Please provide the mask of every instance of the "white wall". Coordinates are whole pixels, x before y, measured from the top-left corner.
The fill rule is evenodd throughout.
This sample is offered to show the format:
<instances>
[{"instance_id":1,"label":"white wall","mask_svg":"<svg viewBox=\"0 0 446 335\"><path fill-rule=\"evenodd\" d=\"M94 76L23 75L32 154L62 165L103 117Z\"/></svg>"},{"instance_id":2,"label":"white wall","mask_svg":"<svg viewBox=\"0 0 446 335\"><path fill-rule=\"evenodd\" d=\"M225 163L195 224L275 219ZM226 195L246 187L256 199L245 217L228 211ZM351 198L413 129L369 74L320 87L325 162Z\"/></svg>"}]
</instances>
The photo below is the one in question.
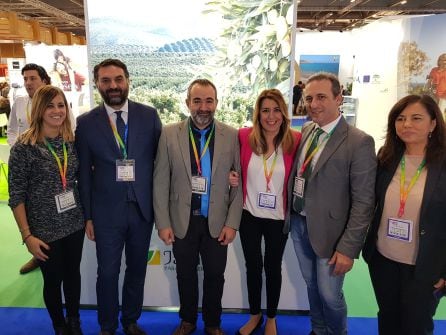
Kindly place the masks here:
<instances>
[{"instance_id":1,"label":"white wall","mask_svg":"<svg viewBox=\"0 0 446 335\"><path fill-rule=\"evenodd\" d=\"M387 115L391 107L397 100L397 58L398 48L402 39L402 20L397 18L392 20L380 20L361 28L348 32L296 32L296 62L298 63L301 54L335 54L340 55L340 64L339 79L342 84L353 81L353 89L352 96L358 98L359 103L356 126L374 137L377 149L383 144L382 139L387 122ZM364 75L370 75L370 83L364 83L363 79Z\"/></svg>"}]
</instances>

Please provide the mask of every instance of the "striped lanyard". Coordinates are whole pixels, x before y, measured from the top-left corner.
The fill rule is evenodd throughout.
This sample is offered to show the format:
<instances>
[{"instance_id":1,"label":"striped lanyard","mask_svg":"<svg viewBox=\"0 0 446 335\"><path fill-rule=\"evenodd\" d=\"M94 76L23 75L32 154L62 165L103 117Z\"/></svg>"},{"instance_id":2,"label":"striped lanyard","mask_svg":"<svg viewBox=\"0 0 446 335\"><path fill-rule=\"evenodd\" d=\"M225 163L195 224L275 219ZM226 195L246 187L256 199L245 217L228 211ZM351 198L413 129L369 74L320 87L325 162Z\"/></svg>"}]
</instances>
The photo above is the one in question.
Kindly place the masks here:
<instances>
[{"instance_id":1,"label":"striped lanyard","mask_svg":"<svg viewBox=\"0 0 446 335\"><path fill-rule=\"evenodd\" d=\"M398 217L401 218L404 214L405 207L406 203L409 193L415 184L417 180L418 180L423 168L425 165L425 160L424 158L418 167L415 174L412 178L406 190L404 186L406 178L406 165L405 158L404 154L400 162L401 171L400 182L400 205L398 213Z\"/></svg>"},{"instance_id":2,"label":"striped lanyard","mask_svg":"<svg viewBox=\"0 0 446 335\"><path fill-rule=\"evenodd\" d=\"M198 173L201 177L202 173L201 166L201 160L205 154L209 146L210 141L212 136L213 137L215 124L213 124L212 128L209 135L204 147L202 150L201 154L199 157L197 148L191 127L189 123L189 133L190 139L193 149L195 159L197 167Z\"/></svg>"},{"instance_id":3,"label":"striped lanyard","mask_svg":"<svg viewBox=\"0 0 446 335\"><path fill-rule=\"evenodd\" d=\"M300 171L299 172L299 176L302 176L311 161L316 154L324 143L328 141L328 140L331 136L335 128L334 127L323 140L315 147L311 153L308 152L311 146L311 144L317 135L315 131L311 141L307 141L306 147L305 154L306 159L305 160L301 167ZM319 129L323 130L320 128L319 128Z\"/></svg>"},{"instance_id":4,"label":"striped lanyard","mask_svg":"<svg viewBox=\"0 0 446 335\"><path fill-rule=\"evenodd\" d=\"M269 184L272 178L273 172L274 171L278 155L277 150L275 150L275 154L273 160L269 173L268 172L267 164L267 160L265 157L265 155L262 155L263 161L264 174L266 181L266 192L270 193L270 189Z\"/></svg>"},{"instance_id":5,"label":"striped lanyard","mask_svg":"<svg viewBox=\"0 0 446 335\"><path fill-rule=\"evenodd\" d=\"M125 130L124 141L119 134L116 126L113 121L111 117L109 116L110 125L112 129L114 136L118 143L124 158L125 160L128 157L125 142L127 141L128 125L126 124Z\"/></svg>"},{"instance_id":6,"label":"striped lanyard","mask_svg":"<svg viewBox=\"0 0 446 335\"><path fill-rule=\"evenodd\" d=\"M67 182L66 177L68 165L68 157L67 150L65 142L63 142L63 159L64 157L63 166L62 165L62 164L52 145L45 139L44 142L47 147L55 159L58 167L61 178L63 189L65 191L67 186Z\"/></svg>"}]
</instances>

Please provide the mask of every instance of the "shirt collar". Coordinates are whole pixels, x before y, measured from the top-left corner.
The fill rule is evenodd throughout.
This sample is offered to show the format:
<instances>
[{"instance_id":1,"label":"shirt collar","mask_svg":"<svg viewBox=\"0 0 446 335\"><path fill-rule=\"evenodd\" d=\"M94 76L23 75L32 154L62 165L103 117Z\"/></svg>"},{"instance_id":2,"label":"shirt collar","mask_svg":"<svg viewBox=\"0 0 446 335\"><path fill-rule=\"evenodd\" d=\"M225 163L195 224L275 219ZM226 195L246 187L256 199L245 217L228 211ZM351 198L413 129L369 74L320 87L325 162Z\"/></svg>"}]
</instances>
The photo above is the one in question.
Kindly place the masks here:
<instances>
[{"instance_id":1,"label":"shirt collar","mask_svg":"<svg viewBox=\"0 0 446 335\"><path fill-rule=\"evenodd\" d=\"M122 111L124 115L125 114L128 114L128 99L127 99L124 104L120 109L115 109L108 105L104 102L104 107L107 112L108 116L112 116L117 111Z\"/></svg>"},{"instance_id":2,"label":"shirt collar","mask_svg":"<svg viewBox=\"0 0 446 335\"><path fill-rule=\"evenodd\" d=\"M336 126L339 122L340 118L341 120L342 115L343 114L339 113L339 116L333 121L327 124L322 127L320 127L325 133L329 134ZM319 127L318 124L317 127Z\"/></svg>"}]
</instances>

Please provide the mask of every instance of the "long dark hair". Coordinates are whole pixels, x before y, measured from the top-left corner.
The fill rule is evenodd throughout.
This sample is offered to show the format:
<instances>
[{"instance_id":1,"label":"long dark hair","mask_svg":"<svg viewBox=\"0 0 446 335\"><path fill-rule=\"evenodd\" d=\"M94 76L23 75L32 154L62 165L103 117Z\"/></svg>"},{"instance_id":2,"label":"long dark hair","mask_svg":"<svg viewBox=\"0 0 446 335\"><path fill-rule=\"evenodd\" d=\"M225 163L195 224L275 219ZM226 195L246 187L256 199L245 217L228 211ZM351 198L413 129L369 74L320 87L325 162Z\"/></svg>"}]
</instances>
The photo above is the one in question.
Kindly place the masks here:
<instances>
[{"instance_id":1,"label":"long dark hair","mask_svg":"<svg viewBox=\"0 0 446 335\"><path fill-rule=\"evenodd\" d=\"M415 103L421 104L426 110L432 120L436 120L436 126L432 132L427 144L425 157L427 165L432 162L439 159L445 155L446 149L446 145L445 126L443 117L438 105L429 95L408 95L397 102L390 111L388 117L387 131L384 145L378 153L378 159L382 165L389 166L393 160L404 152L405 148L404 142L397 136L395 126L395 121L405 108Z\"/></svg>"}]
</instances>

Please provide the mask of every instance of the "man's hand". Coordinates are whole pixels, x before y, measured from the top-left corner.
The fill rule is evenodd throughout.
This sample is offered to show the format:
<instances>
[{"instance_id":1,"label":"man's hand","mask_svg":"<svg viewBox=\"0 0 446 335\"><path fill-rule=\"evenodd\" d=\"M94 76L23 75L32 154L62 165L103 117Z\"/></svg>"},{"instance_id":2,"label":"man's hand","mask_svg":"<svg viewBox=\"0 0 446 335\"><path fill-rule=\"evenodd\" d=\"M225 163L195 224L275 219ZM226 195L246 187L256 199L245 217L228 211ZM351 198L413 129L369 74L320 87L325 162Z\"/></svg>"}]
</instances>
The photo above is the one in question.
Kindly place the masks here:
<instances>
[{"instance_id":1,"label":"man's hand","mask_svg":"<svg viewBox=\"0 0 446 335\"><path fill-rule=\"evenodd\" d=\"M336 251L335 252L332 257L328 263L330 265L335 265L333 272L333 275L338 276L338 275L342 275L346 273L351 270L353 266L354 260L347 256L340 253L340 252Z\"/></svg>"},{"instance_id":2,"label":"man's hand","mask_svg":"<svg viewBox=\"0 0 446 335\"><path fill-rule=\"evenodd\" d=\"M233 241L236 235L236 230L232 228L225 226L224 226L218 238L218 242L219 241L221 245L227 245Z\"/></svg>"},{"instance_id":3,"label":"man's hand","mask_svg":"<svg viewBox=\"0 0 446 335\"><path fill-rule=\"evenodd\" d=\"M166 228L158 230L158 235L163 242L167 245L171 245L175 240L175 237L172 228Z\"/></svg>"},{"instance_id":4,"label":"man's hand","mask_svg":"<svg viewBox=\"0 0 446 335\"><path fill-rule=\"evenodd\" d=\"M94 230L93 221L91 220L87 220L85 223L85 233L88 239L92 241L95 241L95 237Z\"/></svg>"}]
</instances>

